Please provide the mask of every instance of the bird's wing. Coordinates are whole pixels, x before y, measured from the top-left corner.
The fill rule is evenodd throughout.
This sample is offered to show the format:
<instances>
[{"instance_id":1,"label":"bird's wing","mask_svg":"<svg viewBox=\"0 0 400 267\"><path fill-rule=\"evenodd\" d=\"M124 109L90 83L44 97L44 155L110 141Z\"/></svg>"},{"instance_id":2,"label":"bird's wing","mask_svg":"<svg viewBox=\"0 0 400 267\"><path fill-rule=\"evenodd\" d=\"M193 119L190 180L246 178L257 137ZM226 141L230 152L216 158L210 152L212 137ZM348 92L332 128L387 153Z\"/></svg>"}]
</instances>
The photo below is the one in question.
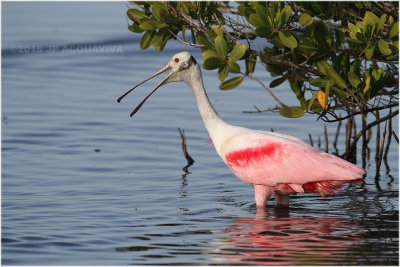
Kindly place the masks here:
<instances>
[{"instance_id":1,"label":"bird's wing","mask_svg":"<svg viewBox=\"0 0 400 267\"><path fill-rule=\"evenodd\" d=\"M272 186L279 184L303 184L317 181L340 180L352 180L359 179L366 171L359 167L333 155L318 151L304 142L294 137L278 134L271 134L267 132L250 131L231 136L223 144L221 148L223 158L225 162L239 178L248 183Z\"/></svg>"}]
</instances>

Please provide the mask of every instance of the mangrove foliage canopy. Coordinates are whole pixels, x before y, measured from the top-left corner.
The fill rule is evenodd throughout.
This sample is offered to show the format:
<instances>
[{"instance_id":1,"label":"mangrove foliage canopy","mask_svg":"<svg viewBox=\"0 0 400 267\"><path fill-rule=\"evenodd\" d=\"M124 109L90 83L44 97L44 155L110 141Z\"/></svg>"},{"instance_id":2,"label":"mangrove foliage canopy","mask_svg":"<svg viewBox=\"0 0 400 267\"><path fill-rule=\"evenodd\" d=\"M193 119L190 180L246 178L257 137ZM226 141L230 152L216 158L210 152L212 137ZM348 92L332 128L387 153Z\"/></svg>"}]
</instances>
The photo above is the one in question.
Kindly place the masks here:
<instances>
[{"instance_id":1,"label":"mangrove foliage canopy","mask_svg":"<svg viewBox=\"0 0 400 267\"><path fill-rule=\"evenodd\" d=\"M207 70L217 70L221 90L228 90L239 86L245 77L255 80L273 96L279 106L281 115L288 117L301 117L306 112L316 114L325 121L338 121L360 114L365 121L369 112L386 111L386 120L398 114L398 66L399 44L398 2L228 2L131 2L127 15L130 20L129 30L136 33L142 33L140 47L145 50L151 46L158 52L162 51L168 41L172 39L202 50L203 68ZM289 82L291 89L299 101L298 106L289 107L274 95L270 88L282 86L285 81ZM268 85L253 76L256 64L275 78Z\"/></svg>"}]
</instances>

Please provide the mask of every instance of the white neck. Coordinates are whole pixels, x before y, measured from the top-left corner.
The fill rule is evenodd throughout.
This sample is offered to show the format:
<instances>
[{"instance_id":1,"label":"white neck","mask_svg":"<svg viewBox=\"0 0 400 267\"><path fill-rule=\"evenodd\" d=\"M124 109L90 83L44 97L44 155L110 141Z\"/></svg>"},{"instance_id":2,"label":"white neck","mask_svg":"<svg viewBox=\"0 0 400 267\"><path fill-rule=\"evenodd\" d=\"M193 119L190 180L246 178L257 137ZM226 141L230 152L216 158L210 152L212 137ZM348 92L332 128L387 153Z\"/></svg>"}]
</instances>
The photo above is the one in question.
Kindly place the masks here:
<instances>
[{"instance_id":1,"label":"white neck","mask_svg":"<svg viewBox=\"0 0 400 267\"><path fill-rule=\"evenodd\" d=\"M226 138L225 133L229 126L218 114L210 102L204 87L200 67L195 63L188 71L185 76L184 80L187 85L191 88L195 96L199 111L202 118L205 126L208 131L211 138L217 151L219 150L218 148Z\"/></svg>"}]
</instances>

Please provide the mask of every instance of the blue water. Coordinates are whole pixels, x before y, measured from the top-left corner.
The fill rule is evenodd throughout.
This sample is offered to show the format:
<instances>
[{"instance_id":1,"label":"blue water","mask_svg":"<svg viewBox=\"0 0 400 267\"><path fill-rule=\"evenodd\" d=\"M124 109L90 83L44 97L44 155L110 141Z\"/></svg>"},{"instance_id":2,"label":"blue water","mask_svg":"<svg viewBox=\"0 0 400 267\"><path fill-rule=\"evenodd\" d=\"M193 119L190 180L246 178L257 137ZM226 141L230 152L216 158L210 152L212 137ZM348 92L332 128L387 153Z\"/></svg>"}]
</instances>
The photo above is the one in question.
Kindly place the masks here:
<instances>
[{"instance_id":1,"label":"blue water","mask_svg":"<svg viewBox=\"0 0 400 267\"><path fill-rule=\"evenodd\" d=\"M191 90L183 83L168 84L156 92L132 119L128 114L157 83L158 78L138 88L119 104L115 101L121 94L163 66L177 51L188 50L202 63L199 51L172 41L161 54L151 49L142 51L139 47L140 36L127 31L126 6L125 2L2 2L2 265L72 265L213 264L289 265L302 264L333 265L398 265L398 146L394 143L389 152L389 169L382 165L380 179L375 181L375 160L367 161L367 174L364 185L352 187L346 192L324 199L317 195L298 195L292 197L290 210L274 208L274 201L264 210L257 210L254 204L252 188L235 177L214 151L200 117ZM274 113L246 114L241 111L275 106L273 99L253 81L246 79L239 88L229 91L219 91L216 71L202 71L210 99L220 115L230 123L256 129L276 131L296 136L308 142L308 133L315 138L323 135L323 124L315 121L315 117L307 115L300 119L285 119ZM177 127L185 130L189 154L196 160L187 173L182 170L186 164ZM288 88L279 87L274 91L286 104L298 104ZM256 75L267 84L272 80L260 69ZM333 140L337 125L328 125L329 139ZM344 147L342 135L337 148L342 151ZM395 119L393 128L398 129L398 123Z\"/></svg>"}]
</instances>

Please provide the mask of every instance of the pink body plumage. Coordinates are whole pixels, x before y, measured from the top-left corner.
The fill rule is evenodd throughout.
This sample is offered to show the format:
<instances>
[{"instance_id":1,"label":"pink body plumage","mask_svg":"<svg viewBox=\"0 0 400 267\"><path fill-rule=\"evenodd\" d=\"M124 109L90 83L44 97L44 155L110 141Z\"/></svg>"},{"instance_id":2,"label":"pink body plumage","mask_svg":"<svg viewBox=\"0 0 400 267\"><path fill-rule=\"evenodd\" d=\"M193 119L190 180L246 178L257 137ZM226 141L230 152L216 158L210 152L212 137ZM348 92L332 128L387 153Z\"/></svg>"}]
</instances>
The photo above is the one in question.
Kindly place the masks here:
<instances>
[{"instance_id":1,"label":"pink body plumage","mask_svg":"<svg viewBox=\"0 0 400 267\"><path fill-rule=\"evenodd\" d=\"M223 144L224 160L234 173L242 180L247 183L254 185L255 191L255 197L257 206L264 206L270 195L274 194L275 198L279 204L288 205L288 195L292 194L308 192L317 192L323 197L327 194L332 194L336 190L340 189L345 183L354 182L362 178L362 174L365 174L365 170L336 156L319 151L300 140L291 136L280 134L255 131L248 131L231 137Z\"/></svg>"}]
</instances>

